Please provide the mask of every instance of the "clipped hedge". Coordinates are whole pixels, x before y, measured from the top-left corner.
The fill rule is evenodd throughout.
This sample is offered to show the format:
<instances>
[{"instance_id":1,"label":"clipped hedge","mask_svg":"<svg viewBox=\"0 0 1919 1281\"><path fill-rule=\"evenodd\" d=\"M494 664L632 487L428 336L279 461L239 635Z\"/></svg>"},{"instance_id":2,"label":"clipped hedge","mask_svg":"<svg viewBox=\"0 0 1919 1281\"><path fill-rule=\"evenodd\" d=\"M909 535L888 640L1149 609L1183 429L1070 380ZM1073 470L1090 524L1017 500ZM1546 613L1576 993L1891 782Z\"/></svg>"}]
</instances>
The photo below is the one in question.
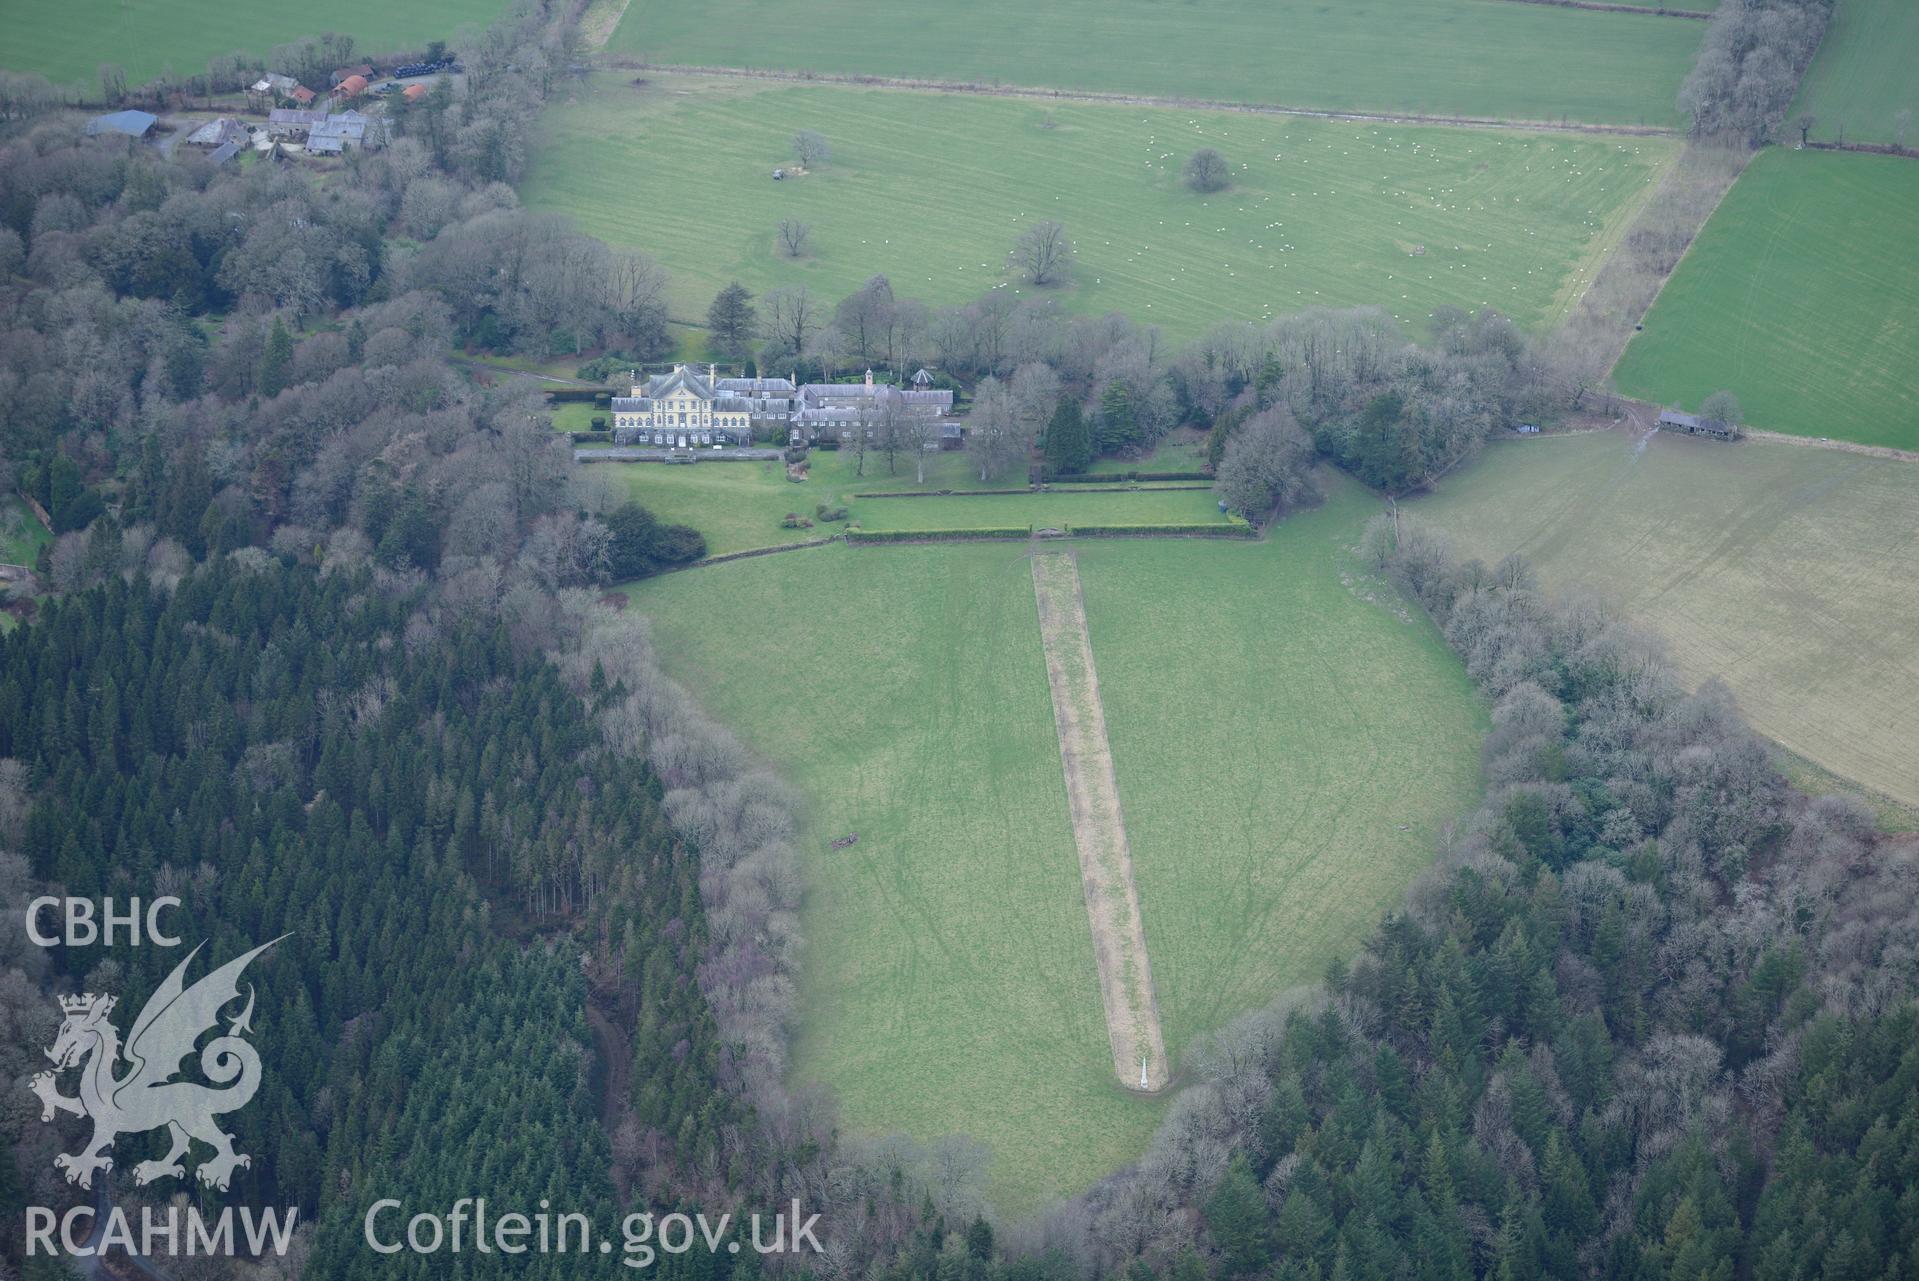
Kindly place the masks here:
<instances>
[{"instance_id":1,"label":"clipped hedge","mask_svg":"<svg viewBox=\"0 0 1919 1281\"><path fill-rule=\"evenodd\" d=\"M1167 523L1071 525L1064 532L1071 537L1185 536L1224 538L1252 538L1256 532L1248 523L1238 520L1228 523Z\"/></svg>"},{"instance_id":2,"label":"clipped hedge","mask_svg":"<svg viewBox=\"0 0 1919 1281\"><path fill-rule=\"evenodd\" d=\"M577 431L569 433L572 440L575 444L582 445L604 443L612 443L612 434L611 430L603 430Z\"/></svg>"},{"instance_id":3,"label":"clipped hedge","mask_svg":"<svg viewBox=\"0 0 1919 1281\"><path fill-rule=\"evenodd\" d=\"M1036 491L1031 487L976 490L892 491L855 492L855 499L901 499L950 496L956 497L1011 496L1029 497ZM1139 484L1114 484L1078 487L1061 493L1103 493L1182 492L1212 489L1210 478L1206 484L1165 484L1143 490ZM1094 479L1111 480L1115 477L1103 476Z\"/></svg>"},{"instance_id":4,"label":"clipped hedge","mask_svg":"<svg viewBox=\"0 0 1919 1281\"><path fill-rule=\"evenodd\" d=\"M1032 527L983 527L967 529L879 530L850 529L845 532L846 541L856 543L881 543L935 541L963 541L997 539L1026 539L1032 535Z\"/></svg>"},{"instance_id":5,"label":"clipped hedge","mask_svg":"<svg viewBox=\"0 0 1919 1281\"><path fill-rule=\"evenodd\" d=\"M604 407L610 402L612 391L606 388L575 388L561 387L547 390L545 394L553 403L579 403L592 402Z\"/></svg>"},{"instance_id":6,"label":"clipped hedge","mask_svg":"<svg viewBox=\"0 0 1919 1281\"><path fill-rule=\"evenodd\" d=\"M1200 471L1168 471L1164 472L1130 470L1126 471L1043 474L1044 483L1077 484L1110 484L1122 481L1210 481L1215 478L1210 474Z\"/></svg>"},{"instance_id":7,"label":"clipped hedge","mask_svg":"<svg viewBox=\"0 0 1919 1281\"><path fill-rule=\"evenodd\" d=\"M855 492L854 497L860 499L895 499L950 496L964 496L968 497L1009 495L1030 496L1033 492L1030 487L976 490L936 490Z\"/></svg>"},{"instance_id":8,"label":"clipped hedge","mask_svg":"<svg viewBox=\"0 0 1919 1281\"><path fill-rule=\"evenodd\" d=\"M1151 483L1140 482L1136 483L1097 486L1089 485L1076 485L1071 488L1054 491L1063 494L1114 493L1153 493L1205 491L1214 488L1213 484Z\"/></svg>"}]
</instances>

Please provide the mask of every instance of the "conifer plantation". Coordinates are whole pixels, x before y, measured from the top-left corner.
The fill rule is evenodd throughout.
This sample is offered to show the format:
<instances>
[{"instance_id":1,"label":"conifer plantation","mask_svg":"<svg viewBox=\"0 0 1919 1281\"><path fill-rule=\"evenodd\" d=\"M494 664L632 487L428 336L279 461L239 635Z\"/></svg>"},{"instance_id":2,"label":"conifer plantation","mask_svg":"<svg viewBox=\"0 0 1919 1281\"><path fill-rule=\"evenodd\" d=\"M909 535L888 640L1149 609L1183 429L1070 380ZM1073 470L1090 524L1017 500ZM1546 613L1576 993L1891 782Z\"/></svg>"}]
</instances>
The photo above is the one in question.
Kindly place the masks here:
<instances>
[{"instance_id":1,"label":"conifer plantation","mask_svg":"<svg viewBox=\"0 0 1919 1281\"><path fill-rule=\"evenodd\" d=\"M233 1200L296 1205L319 1221L312 1276L390 1276L360 1247L357 1206L381 1196L425 1196L474 1179L507 1202L552 1197L611 1218L610 1138L598 1125L606 1066L596 1064L587 1022L588 994L635 1028L628 1105L666 1166L713 1160L728 1107L715 1079L720 1045L691 972L705 947L696 860L665 819L659 786L643 761L611 761L593 721L593 702L616 694L604 686L581 699L547 661L517 657L502 633L473 627L409 643L404 626L421 599L376 591L367 572L327 574L270 561L226 559L184 578L169 597L143 577L110 583L52 604L37 623L0 642L0 756L29 763L42 798L28 813L20 846L30 873L85 896L180 896L179 934L224 960L259 941L285 936L250 972L259 989L255 1020L267 1084L258 1102L236 1116L238 1146L256 1157L230 1189ZM118 946L69 980L119 991L136 1009L182 954L163 948Z\"/></svg>"}]
</instances>

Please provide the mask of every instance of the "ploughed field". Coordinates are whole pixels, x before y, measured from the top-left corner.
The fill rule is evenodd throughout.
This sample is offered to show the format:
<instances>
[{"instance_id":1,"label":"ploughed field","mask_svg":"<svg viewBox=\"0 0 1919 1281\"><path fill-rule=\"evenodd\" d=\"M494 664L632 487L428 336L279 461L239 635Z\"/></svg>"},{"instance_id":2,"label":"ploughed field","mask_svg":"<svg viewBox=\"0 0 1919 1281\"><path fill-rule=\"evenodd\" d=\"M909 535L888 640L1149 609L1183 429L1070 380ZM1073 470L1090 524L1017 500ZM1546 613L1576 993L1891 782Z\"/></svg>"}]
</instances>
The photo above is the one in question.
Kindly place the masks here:
<instances>
[{"instance_id":1,"label":"ploughed field","mask_svg":"<svg viewBox=\"0 0 1919 1281\"><path fill-rule=\"evenodd\" d=\"M1275 104L1316 109L1656 125L1678 125L1675 96L1704 35L1705 23L1658 16L1515 4L1507 0L1217 0L1177 5L1145 0L1051 0L1039 5L1000 0L954 5L931 0L807 0L633 0L608 50L652 63L857 74L1117 92L1200 100Z\"/></svg>"},{"instance_id":2,"label":"ploughed field","mask_svg":"<svg viewBox=\"0 0 1919 1281\"><path fill-rule=\"evenodd\" d=\"M1913 566L1919 554L1919 463L1785 444L1715 442L1658 434L1640 451L1624 433L1603 433L1502 443L1444 481L1438 493L1402 508L1451 534L1459 550L1492 561L1514 551L1530 557L1548 588L1594 591L1663 638L1681 673L1693 682L1725 680L1755 728L1826 770L1913 807L1919 800L1919 663L1911 639L1919 634L1919 594L1913 588Z\"/></svg>"},{"instance_id":3,"label":"ploughed field","mask_svg":"<svg viewBox=\"0 0 1919 1281\"><path fill-rule=\"evenodd\" d=\"M1186 339L1223 320L1257 320L1317 306L1379 305L1413 325L1441 304L1496 308L1537 333L1562 316L1676 151L1672 139L1485 130L669 76L598 74L548 109L523 195L531 206L569 212L589 234L653 254L668 270L673 315L701 321L713 294L734 278L755 292L801 284L830 306L876 272L888 275L897 293L939 304L966 301L994 291L1049 298L1079 313L1121 312ZM1066 283L1035 289L1007 261L1019 233L1047 218L1062 221L1078 258ZM1235 185L1211 196L1188 191L1179 172L1191 152L1210 145L1227 157ZM773 180L774 169L792 166L791 137L803 128L825 135L833 156L804 176ZM810 226L806 253L795 259L780 249L777 225L790 217Z\"/></svg>"},{"instance_id":4,"label":"ploughed field","mask_svg":"<svg viewBox=\"0 0 1919 1281\"><path fill-rule=\"evenodd\" d=\"M633 604L651 619L669 670L806 794L807 950L795 1075L833 1086L850 1127L863 1133L968 1134L991 1150L985 1191L1003 1209L1021 1210L1082 1187L1142 1151L1162 1108L1119 1087L1104 1020L1026 543L817 548L699 569L634 585ZM1260 543L1191 540L1047 543L1073 549L1167 1050L1175 1068L1203 1034L1321 973L1332 956L1350 953L1432 853L1438 825L1472 804L1484 708L1430 624L1363 572L1351 548L1376 504L1352 483L1336 479L1325 507L1288 519Z\"/></svg>"}]
</instances>

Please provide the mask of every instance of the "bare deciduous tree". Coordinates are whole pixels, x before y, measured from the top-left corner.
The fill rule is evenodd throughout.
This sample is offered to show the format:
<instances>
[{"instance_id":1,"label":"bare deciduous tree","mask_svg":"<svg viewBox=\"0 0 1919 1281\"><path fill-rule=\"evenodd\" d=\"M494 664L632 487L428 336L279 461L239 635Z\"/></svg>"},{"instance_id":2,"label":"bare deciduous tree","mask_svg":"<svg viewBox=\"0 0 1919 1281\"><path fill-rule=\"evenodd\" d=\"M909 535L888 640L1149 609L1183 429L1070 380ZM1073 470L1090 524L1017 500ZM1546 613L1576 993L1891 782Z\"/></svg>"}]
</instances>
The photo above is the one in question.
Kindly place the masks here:
<instances>
[{"instance_id":1,"label":"bare deciduous tree","mask_svg":"<svg viewBox=\"0 0 1919 1281\"><path fill-rule=\"evenodd\" d=\"M1069 269L1073 258L1073 249L1061 221L1048 219L1035 224L1021 234L1012 252L1012 261L1034 285L1043 286L1057 282L1063 278Z\"/></svg>"},{"instance_id":2,"label":"bare deciduous tree","mask_svg":"<svg viewBox=\"0 0 1919 1281\"><path fill-rule=\"evenodd\" d=\"M968 430L967 447L976 462L980 479L983 483L1001 475L1025 453L1031 438L1023 436L1013 395L1009 387L990 375L980 381L975 390L973 409L967 421Z\"/></svg>"},{"instance_id":3,"label":"bare deciduous tree","mask_svg":"<svg viewBox=\"0 0 1919 1281\"><path fill-rule=\"evenodd\" d=\"M794 135L791 142L793 154L801 167L807 169L830 158L830 146L826 138L815 130L801 130Z\"/></svg>"},{"instance_id":4,"label":"bare deciduous tree","mask_svg":"<svg viewBox=\"0 0 1919 1281\"><path fill-rule=\"evenodd\" d=\"M1230 166L1218 150L1209 147L1199 149L1190 156L1183 169L1183 179L1191 190L1201 193L1211 193L1223 190L1230 184Z\"/></svg>"},{"instance_id":5,"label":"bare deciduous tree","mask_svg":"<svg viewBox=\"0 0 1919 1281\"><path fill-rule=\"evenodd\" d=\"M1313 441L1283 405L1276 405L1249 418L1228 441L1218 469L1217 490L1230 509L1259 521L1277 506L1290 507L1318 496L1318 487L1312 472L1315 451Z\"/></svg>"},{"instance_id":6,"label":"bare deciduous tree","mask_svg":"<svg viewBox=\"0 0 1919 1281\"><path fill-rule=\"evenodd\" d=\"M782 250L789 258L797 258L805 254L810 236L810 225L795 218L782 218L777 227L779 242Z\"/></svg>"},{"instance_id":7,"label":"bare deciduous tree","mask_svg":"<svg viewBox=\"0 0 1919 1281\"><path fill-rule=\"evenodd\" d=\"M765 321L768 334L783 355L797 357L807 349L808 339L821 323L820 309L806 285L782 287L769 292L764 298Z\"/></svg>"},{"instance_id":8,"label":"bare deciduous tree","mask_svg":"<svg viewBox=\"0 0 1919 1281\"><path fill-rule=\"evenodd\" d=\"M1705 418L1732 425L1738 425L1741 420L1741 407L1734 393L1729 390L1721 389L1707 396L1701 406L1701 415Z\"/></svg>"}]
</instances>

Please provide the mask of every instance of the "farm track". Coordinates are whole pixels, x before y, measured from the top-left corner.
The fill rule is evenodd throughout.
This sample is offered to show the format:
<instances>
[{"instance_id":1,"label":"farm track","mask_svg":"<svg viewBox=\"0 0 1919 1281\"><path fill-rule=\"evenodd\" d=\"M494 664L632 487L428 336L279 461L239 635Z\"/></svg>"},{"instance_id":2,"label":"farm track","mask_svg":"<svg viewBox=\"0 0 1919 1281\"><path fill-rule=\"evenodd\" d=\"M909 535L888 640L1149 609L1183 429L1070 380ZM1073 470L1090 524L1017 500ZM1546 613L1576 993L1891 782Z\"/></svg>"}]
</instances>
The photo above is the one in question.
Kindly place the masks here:
<instances>
[{"instance_id":1,"label":"farm track","mask_svg":"<svg viewBox=\"0 0 1919 1281\"><path fill-rule=\"evenodd\" d=\"M1672 128L1559 121L1532 121L1469 116L1320 110L1286 105L1085 90L1074 90L854 74L803 72L750 68L653 63L615 57L604 64L612 68L666 74L706 76L806 84L838 85L912 92L1226 112L1403 125L1431 125L1616 136L1673 137L1681 131Z\"/></svg>"},{"instance_id":2,"label":"farm track","mask_svg":"<svg viewBox=\"0 0 1919 1281\"><path fill-rule=\"evenodd\" d=\"M1118 1080L1127 1088L1155 1092L1166 1087L1169 1077L1164 1041L1110 745L1108 740L1075 557L1069 552L1046 552L1032 556L1032 571L1044 655L1107 1028Z\"/></svg>"},{"instance_id":3,"label":"farm track","mask_svg":"<svg viewBox=\"0 0 1919 1281\"><path fill-rule=\"evenodd\" d=\"M1703 21L1709 20L1712 12L1623 3L1607 3L1602 0L1507 0L1512 3L1527 3L1555 7L1667 17Z\"/></svg>"}]
</instances>

